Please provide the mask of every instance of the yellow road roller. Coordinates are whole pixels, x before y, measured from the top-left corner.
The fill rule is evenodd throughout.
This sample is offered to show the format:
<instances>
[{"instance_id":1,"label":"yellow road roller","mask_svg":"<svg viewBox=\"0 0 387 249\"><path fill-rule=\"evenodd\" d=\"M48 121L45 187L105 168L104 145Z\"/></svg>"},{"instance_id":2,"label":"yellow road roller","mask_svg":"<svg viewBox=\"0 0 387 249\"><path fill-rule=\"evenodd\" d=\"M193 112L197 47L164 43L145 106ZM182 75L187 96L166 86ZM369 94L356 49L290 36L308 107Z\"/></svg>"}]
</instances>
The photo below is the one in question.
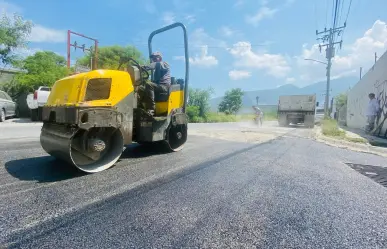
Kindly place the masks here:
<instances>
[{"instance_id":1,"label":"yellow road roller","mask_svg":"<svg viewBox=\"0 0 387 249\"><path fill-rule=\"evenodd\" d=\"M174 28L182 28L184 37L185 61L185 79L176 80L172 76L172 83L167 94L155 94L156 107L155 115L149 115L142 106L136 89L147 80L146 73L138 62L132 59L132 63L128 65L126 71L116 70L95 70L66 77L55 82L47 102L42 111L43 125L40 137L40 144L46 152L56 158L67 161L83 172L92 173L103 171L113 166L120 157L125 146L136 142L142 144L156 143L165 146L171 151L178 151L182 149L187 139L187 117L185 113L188 93L189 67L188 42L186 27L181 23L174 23L151 33L148 40L149 56L152 52L152 40L155 35Z\"/></svg>"}]
</instances>

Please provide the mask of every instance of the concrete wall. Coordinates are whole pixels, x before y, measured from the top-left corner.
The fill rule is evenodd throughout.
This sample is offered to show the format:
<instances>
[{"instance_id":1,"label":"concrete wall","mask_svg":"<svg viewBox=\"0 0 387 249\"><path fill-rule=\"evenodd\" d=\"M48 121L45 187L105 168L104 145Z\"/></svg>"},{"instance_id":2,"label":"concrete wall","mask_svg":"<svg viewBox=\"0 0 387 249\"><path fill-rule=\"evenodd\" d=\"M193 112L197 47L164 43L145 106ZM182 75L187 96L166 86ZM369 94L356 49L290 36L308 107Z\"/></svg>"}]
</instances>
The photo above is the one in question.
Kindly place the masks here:
<instances>
[{"instance_id":1,"label":"concrete wall","mask_svg":"<svg viewBox=\"0 0 387 249\"><path fill-rule=\"evenodd\" d=\"M337 110L337 120L340 126L341 125L347 126L347 105L343 105L342 107Z\"/></svg>"},{"instance_id":2,"label":"concrete wall","mask_svg":"<svg viewBox=\"0 0 387 249\"><path fill-rule=\"evenodd\" d=\"M378 99L381 110L381 114L378 119L378 124L379 130L377 135L382 135L384 137L387 126L387 122L385 122L387 118L387 52L381 56L377 62L352 89L348 92L347 109L347 123L348 127L364 129L366 124L366 118L365 114L367 106L369 101L368 94L372 92L375 93L377 99Z\"/></svg>"}]
</instances>

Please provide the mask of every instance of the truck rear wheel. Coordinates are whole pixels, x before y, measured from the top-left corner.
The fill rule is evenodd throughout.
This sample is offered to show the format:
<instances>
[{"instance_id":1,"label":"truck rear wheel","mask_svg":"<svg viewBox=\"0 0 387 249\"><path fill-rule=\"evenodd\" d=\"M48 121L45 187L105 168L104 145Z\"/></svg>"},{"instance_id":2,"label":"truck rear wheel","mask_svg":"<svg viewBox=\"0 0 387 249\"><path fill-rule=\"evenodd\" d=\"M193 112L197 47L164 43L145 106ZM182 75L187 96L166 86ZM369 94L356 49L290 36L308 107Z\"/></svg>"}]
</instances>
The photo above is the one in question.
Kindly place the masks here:
<instances>
[{"instance_id":1,"label":"truck rear wheel","mask_svg":"<svg viewBox=\"0 0 387 249\"><path fill-rule=\"evenodd\" d=\"M31 121L38 121L38 109L31 109Z\"/></svg>"},{"instance_id":2,"label":"truck rear wheel","mask_svg":"<svg viewBox=\"0 0 387 249\"><path fill-rule=\"evenodd\" d=\"M37 112L37 121L41 121L44 119L42 118L43 108L42 107L38 107Z\"/></svg>"},{"instance_id":3,"label":"truck rear wheel","mask_svg":"<svg viewBox=\"0 0 387 249\"><path fill-rule=\"evenodd\" d=\"M305 124L305 127L310 128L314 128L314 124Z\"/></svg>"}]
</instances>

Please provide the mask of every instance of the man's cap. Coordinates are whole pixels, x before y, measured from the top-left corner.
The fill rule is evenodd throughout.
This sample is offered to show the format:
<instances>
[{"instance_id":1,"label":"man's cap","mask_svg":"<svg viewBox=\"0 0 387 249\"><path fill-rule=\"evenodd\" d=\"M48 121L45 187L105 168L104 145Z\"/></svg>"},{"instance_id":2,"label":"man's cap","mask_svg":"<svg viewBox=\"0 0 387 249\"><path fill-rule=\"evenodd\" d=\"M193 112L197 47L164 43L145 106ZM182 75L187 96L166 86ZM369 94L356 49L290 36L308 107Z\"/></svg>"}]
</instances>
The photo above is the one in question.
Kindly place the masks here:
<instances>
[{"instance_id":1,"label":"man's cap","mask_svg":"<svg viewBox=\"0 0 387 249\"><path fill-rule=\"evenodd\" d=\"M153 52L150 57L150 58L157 57L161 57L162 59L162 54L161 53L157 51L158 52Z\"/></svg>"}]
</instances>

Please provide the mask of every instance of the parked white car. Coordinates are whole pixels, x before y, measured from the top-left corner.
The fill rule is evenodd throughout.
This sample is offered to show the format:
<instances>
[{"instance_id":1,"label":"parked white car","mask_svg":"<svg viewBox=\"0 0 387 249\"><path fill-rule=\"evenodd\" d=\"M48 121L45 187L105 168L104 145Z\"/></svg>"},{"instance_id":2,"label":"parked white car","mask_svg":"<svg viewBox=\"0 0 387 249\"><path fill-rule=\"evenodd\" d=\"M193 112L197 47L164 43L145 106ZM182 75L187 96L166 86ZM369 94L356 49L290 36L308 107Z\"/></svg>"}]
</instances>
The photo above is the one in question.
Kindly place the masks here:
<instances>
[{"instance_id":1,"label":"parked white car","mask_svg":"<svg viewBox=\"0 0 387 249\"><path fill-rule=\"evenodd\" d=\"M32 94L27 95L26 101L29 108L31 112L31 120L34 121L38 121L42 119L42 108L46 103L48 99L49 95L51 91L51 88L46 86L41 86Z\"/></svg>"},{"instance_id":2,"label":"parked white car","mask_svg":"<svg viewBox=\"0 0 387 249\"><path fill-rule=\"evenodd\" d=\"M16 104L12 99L6 92L2 91L0 91L0 122L4 122L7 117L14 117L17 115L16 110Z\"/></svg>"}]
</instances>

